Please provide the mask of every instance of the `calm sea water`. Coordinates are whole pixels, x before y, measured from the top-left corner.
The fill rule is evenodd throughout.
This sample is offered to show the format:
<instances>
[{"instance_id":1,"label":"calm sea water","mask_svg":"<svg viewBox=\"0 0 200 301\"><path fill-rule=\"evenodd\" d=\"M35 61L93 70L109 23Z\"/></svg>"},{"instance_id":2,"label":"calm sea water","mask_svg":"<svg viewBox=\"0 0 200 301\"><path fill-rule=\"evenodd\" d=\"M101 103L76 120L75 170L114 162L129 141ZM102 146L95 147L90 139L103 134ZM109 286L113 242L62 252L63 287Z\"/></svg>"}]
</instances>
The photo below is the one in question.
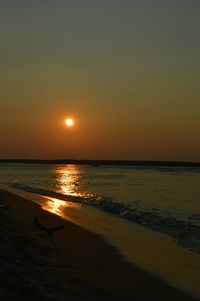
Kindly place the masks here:
<instances>
[{"instance_id":1,"label":"calm sea water","mask_svg":"<svg viewBox=\"0 0 200 301\"><path fill-rule=\"evenodd\" d=\"M173 217L179 220L183 220L192 224L200 225L200 169L196 168L154 167L110 166L97 166L65 165L42 165L14 164L6 164L0 164L0 184L10 185L15 182L37 188L50 190L64 194L69 194L83 196L105 197L108 200L120 203L132 208L136 208L140 211L144 211L155 212L159 215Z\"/></svg>"},{"instance_id":2,"label":"calm sea water","mask_svg":"<svg viewBox=\"0 0 200 301\"><path fill-rule=\"evenodd\" d=\"M190 168L184 168L113 166L50 165L8 164L4 163L0 165L0 184L7 187L16 187L15 192L40 204L44 209L48 210L101 235L120 250L126 259L142 268L154 273L168 282L200 298L200 289L199 285L200 277L200 224L200 169ZM114 204L120 204L121 208L127 208L139 217L139 225L122 218L118 215L109 214L101 210L106 208L100 204L106 204L107 208L115 208ZM69 195L75 197L87 204L92 204L91 200L96 201L101 206L82 206L79 202L75 204L62 200L62 196ZM52 196L44 197L39 196L40 189L43 189L43 196L48 191L59 193L59 197ZM157 231L166 233L171 236L165 236ZM31 191L37 194L26 193Z\"/></svg>"}]
</instances>

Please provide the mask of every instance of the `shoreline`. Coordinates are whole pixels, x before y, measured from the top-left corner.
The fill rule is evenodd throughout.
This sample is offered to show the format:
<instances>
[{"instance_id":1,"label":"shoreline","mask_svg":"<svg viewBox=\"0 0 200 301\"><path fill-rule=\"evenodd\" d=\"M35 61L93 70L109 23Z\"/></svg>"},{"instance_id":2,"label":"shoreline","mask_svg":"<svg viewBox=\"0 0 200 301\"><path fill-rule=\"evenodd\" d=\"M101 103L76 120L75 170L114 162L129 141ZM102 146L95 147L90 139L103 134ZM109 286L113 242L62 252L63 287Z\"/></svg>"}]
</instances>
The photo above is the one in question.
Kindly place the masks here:
<instances>
[{"instance_id":1,"label":"shoreline","mask_svg":"<svg viewBox=\"0 0 200 301\"><path fill-rule=\"evenodd\" d=\"M186 222L176 219L172 217L163 217L153 212L143 211L137 209L139 208L131 208L126 205L108 200L104 198L100 201L93 198L86 198L78 196L71 196L48 190L43 190L45 189L31 187L17 183L13 183L10 187L18 190L43 196L47 196L63 200L69 201L80 204L86 204L108 213L115 215L120 218L127 220L130 222L141 225L146 228L160 233L164 233L175 240L177 244L190 250L200 255L200 226L193 224L188 225Z\"/></svg>"},{"instance_id":2,"label":"shoreline","mask_svg":"<svg viewBox=\"0 0 200 301\"><path fill-rule=\"evenodd\" d=\"M27 297L30 300L145 300L151 295L153 295L154 300L176 300L187 301L198 300L183 292L166 284L160 279L126 262L116 249L105 242L103 238L55 215L43 210L37 205L16 195L4 190L0 190L0 205L1 227L5 230L1 232L1 241L5 242L1 246L1 250L3 261L3 269L0 293L8 300L22 300ZM63 224L65 228L50 235L35 226L33 220L37 216L40 222L47 227L55 227ZM15 299L9 294L15 294Z\"/></svg>"}]
</instances>

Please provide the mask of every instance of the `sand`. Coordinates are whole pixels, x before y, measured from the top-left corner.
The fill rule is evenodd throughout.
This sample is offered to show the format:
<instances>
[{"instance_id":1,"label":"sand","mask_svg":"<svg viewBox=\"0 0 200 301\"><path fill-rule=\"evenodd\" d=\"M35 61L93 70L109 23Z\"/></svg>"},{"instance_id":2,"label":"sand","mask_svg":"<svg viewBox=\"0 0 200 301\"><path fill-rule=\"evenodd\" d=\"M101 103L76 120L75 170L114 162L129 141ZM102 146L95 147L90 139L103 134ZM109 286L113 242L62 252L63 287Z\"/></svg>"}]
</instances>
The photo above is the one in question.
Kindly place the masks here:
<instances>
[{"instance_id":1,"label":"sand","mask_svg":"<svg viewBox=\"0 0 200 301\"><path fill-rule=\"evenodd\" d=\"M175 288L169 286L158 278L141 270L125 261L115 248L107 244L102 237L97 235L46 211L42 210L39 206L18 196L4 190L0 190L0 281L0 301L21 300L77 300L85 300L89 301L102 300L113 300L117 301L136 300L177 300L175 301L197 300ZM34 217L38 217L39 224L42 224L46 228L53 228L62 225L65 227L51 234L34 222Z\"/></svg>"}]
</instances>

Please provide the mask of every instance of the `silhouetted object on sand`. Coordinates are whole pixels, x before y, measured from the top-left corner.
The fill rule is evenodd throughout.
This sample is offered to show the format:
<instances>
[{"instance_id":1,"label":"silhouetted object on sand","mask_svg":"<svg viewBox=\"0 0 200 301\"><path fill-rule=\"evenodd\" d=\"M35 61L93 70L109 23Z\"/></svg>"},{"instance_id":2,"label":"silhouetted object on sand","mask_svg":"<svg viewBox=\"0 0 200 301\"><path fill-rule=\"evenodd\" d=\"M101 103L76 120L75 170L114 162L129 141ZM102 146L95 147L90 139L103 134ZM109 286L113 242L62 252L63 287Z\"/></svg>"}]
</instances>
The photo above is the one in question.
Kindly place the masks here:
<instances>
[{"instance_id":1,"label":"silhouetted object on sand","mask_svg":"<svg viewBox=\"0 0 200 301\"><path fill-rule=\"evenodd\" d=\"M42 230L49 234L54 234L52 233L58 230L62 230L64 227L64 225L56 226L58 227L49 228L39 222L39 218L37 217L35 217L33 221L35 226L41 230Z\"/></svg>"}]
</instances>

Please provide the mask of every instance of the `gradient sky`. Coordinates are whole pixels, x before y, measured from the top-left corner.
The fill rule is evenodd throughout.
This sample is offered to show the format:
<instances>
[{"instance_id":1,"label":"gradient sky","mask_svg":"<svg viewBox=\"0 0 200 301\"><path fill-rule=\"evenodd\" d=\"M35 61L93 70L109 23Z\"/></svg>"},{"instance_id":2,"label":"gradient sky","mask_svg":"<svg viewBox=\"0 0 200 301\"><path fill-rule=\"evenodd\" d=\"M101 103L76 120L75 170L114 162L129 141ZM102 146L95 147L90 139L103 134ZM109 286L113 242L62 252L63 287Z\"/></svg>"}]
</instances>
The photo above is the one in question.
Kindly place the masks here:
<instances>
[{"instance_id":1,"label":"gradient sky","mask_svg":"<svg viewBox=\"0 0 200 301\"><path fill-rule=\"evenodd\" d=\"M33 0L7 0L0 3L0 97L1 110L0 127L0 158L66 158L83 159L184 160L200 161L200 9L200 0L106 0L68 0ZM65 116L75 116L76 126L72 129L67 129L64 124Z\"/></svg>"}]
</instances>

